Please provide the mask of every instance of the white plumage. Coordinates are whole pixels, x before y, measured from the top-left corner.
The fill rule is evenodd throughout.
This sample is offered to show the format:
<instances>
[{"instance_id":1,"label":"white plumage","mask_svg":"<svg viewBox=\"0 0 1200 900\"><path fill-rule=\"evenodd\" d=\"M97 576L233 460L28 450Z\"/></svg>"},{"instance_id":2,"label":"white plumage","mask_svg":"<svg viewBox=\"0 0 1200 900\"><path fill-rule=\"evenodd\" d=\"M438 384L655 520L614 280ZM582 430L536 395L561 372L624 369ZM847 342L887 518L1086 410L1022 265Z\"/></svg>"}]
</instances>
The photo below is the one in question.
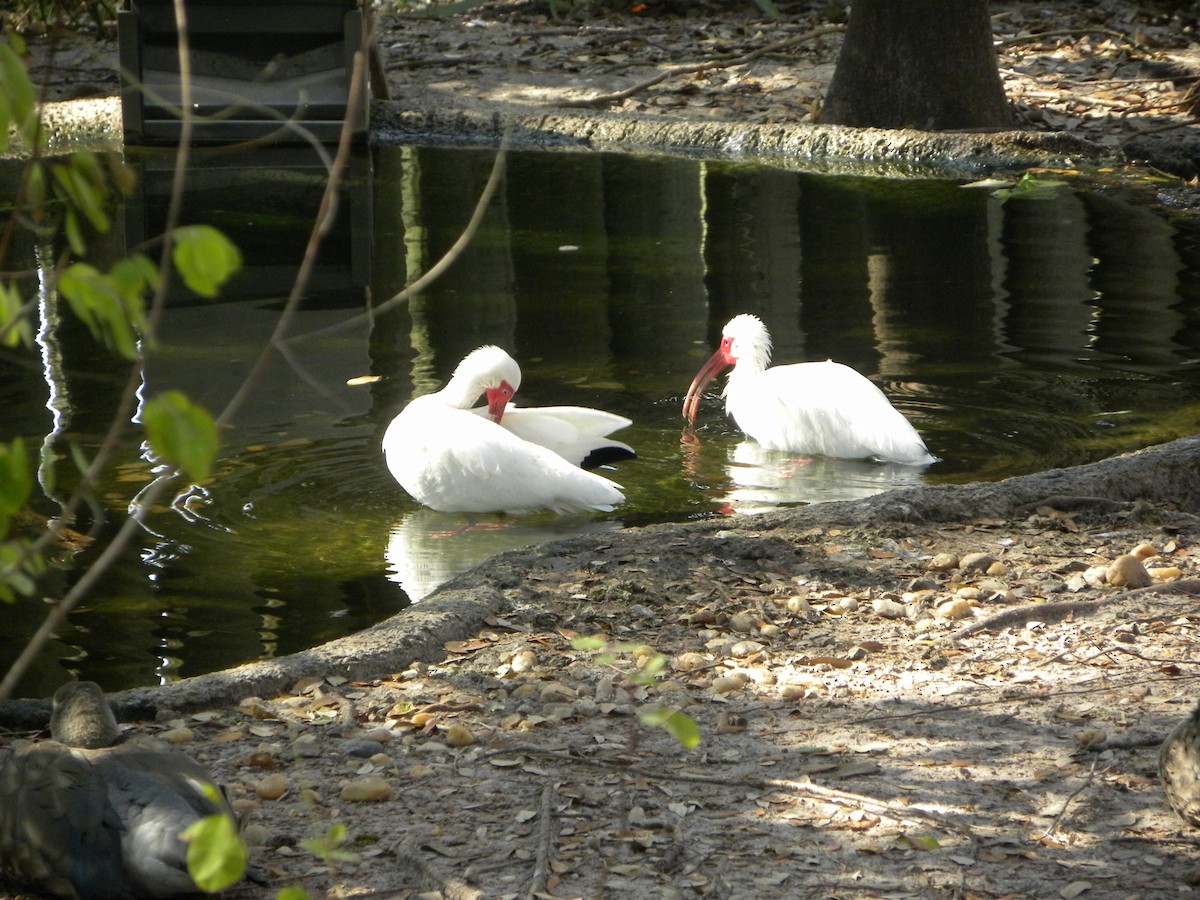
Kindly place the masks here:
<instances>
[{"instance_id":1,"label":"white plumage","mask_svg":"<svg viewBox=\"0 0 1200 900\"><path fill-rule=\"evenodd\" d=\"M477 349L464 358L443 390L414 399L388 426L382 442L388 468L403 488L422 504L443 512L528 512L547 509L558 513L611 510L625 499L619 484L578 467L592 457L633 456L633 451L622 443L607 438L607 432L630 424L626 418L580 407L506 408L521 382L519 367L504 350L490 346ZM488 398L485 407L471 408L481 394Z\"/></svg>"},{"instance_id":2,"label":"white plumage","mask_svg":"<svg viewBox=\"0 0 1200 900\"><path fill-rule=\"evenodd\" d=\"M741 430L767 449L847 459L866 459L911 465L925 465L936 461L915 429L894 407L878 387L851 368L832 361L792 364L768 368L771 346L769 333L759 318L744 313L731 319L724 328L720 345L693 380L684 403L684 415L693 425L703 388L726 367L733 366L724 390L726 409Z\"/></svg>"}]
</instances>

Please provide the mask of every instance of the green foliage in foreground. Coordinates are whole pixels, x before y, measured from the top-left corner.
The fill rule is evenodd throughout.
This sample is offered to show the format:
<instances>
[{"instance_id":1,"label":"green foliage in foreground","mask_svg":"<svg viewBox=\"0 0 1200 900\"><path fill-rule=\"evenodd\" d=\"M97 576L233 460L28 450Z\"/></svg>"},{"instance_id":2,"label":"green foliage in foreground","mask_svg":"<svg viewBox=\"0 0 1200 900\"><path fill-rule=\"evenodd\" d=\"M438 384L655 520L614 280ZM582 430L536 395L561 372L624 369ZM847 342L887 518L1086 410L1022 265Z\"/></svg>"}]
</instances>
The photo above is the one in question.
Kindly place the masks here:
<instances>
[{"instance_id":1,"label":"green foliage in foreground","mask_svg":"<svg viewBox=\"0 0 1200 900\"><path fill-rule=\"evenodd\" d=\"M247 851L238 833L236 822L226 814L213 814L196 822L183 832L182 838L188 842L187 863L189 873L199 888L207 893L215 893L236 884L244 877L247 867ZM212 785L204 785L204 791L214 803L220 804L222 800L217 788Z\"/></svg>"},{"instance_id":2,"label":"green foliage in foreground","mask_svg":"<svg viewBox=\"0 0 1200 900\"><path fill-rule=\"evenodd\" d=\"M609 644L604 636L576 637L571 643L574 649L596 653L596 661L603 665L613 665L619 655L629 655L637 668L629 676L630 684L649 687L666 666L666 658L649 646L630 644ZM643 724L664 729L685 749L693 749L700 744L701 736L699 727L695 720L682 711L658 704L651 704L638 708L638 718Z\"/></svg>"}]
</instances>

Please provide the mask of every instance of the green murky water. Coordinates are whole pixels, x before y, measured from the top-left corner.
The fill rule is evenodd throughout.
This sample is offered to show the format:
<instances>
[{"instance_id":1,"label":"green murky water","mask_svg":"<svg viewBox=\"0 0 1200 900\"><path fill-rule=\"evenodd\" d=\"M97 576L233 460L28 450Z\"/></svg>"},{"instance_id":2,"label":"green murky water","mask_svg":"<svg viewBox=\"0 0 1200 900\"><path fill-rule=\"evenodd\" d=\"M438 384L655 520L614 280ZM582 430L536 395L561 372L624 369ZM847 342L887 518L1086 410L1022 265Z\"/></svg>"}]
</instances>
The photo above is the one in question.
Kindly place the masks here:
<instances>
[{"instance_id":1,"label":"green murky water","mask_svg":"<svg viewBox=\"0 0 1200 900\"><path fill-rule=\"evenodd\" d=\"M1036 199L1001 200L993 191L948 181L821 176L732 163L585 154L515 154L476 241L435 286L398 311L363 315L437 260L459 235L491 170L490 153L382 147L356 173L288 338L227 428L217 477L157 507L123 561L70 619L21 692L45 695L72 672L116 690L299 650L390 616L461 569L504 550L583 532L869 494L904 484L989 479L1087 461L1196 431L1200 421L1200 240L1195 232L1116 192L1058 189ZM378 450L382 429L413 392L439 385L465 353L484 342L505 345L524 367L523 405L577 403L624 413L636 423L621 435L641 456L609 474L627 488L628 503L612 515L476 523L420 509L391 481ZM276 326L321 191L320 171L293 154L250 168L217 158L197 168L183 218L217 224L242 247L249 265L220 303L175 296L161 326L161 347L133 372L143 395L177 387L219 412L237 391ZM776 362L837 358L878 381L942 460L926 471L763 454L734 431L715 397L702 406L699 444L681 445L680 399L725 321L738 312L757 312L773 331ZM39 348L0 355L0 439L23 435L48 458L93 448L108 426L130 367L110 358L46 294ZM131 428L112 477L97 489L80 527L104 540L153 476L153 469ZM163 213L170 170L148 161L120 232L99 256L114 256L155 232ZM46 611L28 601L7 611L0 660L6 665ZM93 549L70 559L48 580L47 595L58 595L96 555ZM36 498L37 511L51 516L72 483L69 467L60 465L56 484ZM27 265L53 258L54 248L28 246Z\"/></svg>"}]
</instances>

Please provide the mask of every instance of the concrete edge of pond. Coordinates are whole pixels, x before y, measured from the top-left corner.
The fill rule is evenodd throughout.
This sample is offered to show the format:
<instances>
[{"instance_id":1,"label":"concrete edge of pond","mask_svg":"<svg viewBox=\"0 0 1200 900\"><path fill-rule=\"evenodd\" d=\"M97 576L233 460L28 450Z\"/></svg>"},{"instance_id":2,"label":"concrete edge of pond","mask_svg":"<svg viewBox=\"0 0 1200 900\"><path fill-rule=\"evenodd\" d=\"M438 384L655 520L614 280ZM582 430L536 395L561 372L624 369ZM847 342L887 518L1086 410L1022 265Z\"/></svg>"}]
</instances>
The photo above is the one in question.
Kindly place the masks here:
<instances>
[{"instance_id":1,"label":"concrete edge of pond","mask_svg":"<svg viewBox=\"0 0 1200 900\"><path fill-rule=\"evenodd\" d=\"M657 117L528 108L509 104L469 105L453 108L412 108L399 101L376 101L372 108L370 139L371 143L497 147L506 132L516 149L569 149L669 154L740 161L758 161L791 168L860 172L865 165L883 174L966 174L998 169L1017 170L1036 166L1115 165L1121 161L1116 152L1070 134L1042 132L928 132L801 124L758 125L727 122L669 120ZM46 104L43 114L49 153L58 154L85 149L122 149L120 99L109 97ZM7 156L20 155L15 148Z\"/></svg>"},{"instance_id":2,"label":"concrete edge of pond","mask_svg":"<svg viewBox=\"0 0 1200 900\"><path fill-rule=\"evenodd\" d=\"M1200 436L1193 436L1093 463L1010 478L1000 482L928 486L898 490L855 501L830 502L773 513L672 524L572 538L498 556L450 582L419 604L361 632L291 655L188 678L160 686L132 689L113 695L120 712L129 719L151 719L161 709L183 712L234 704L247 697L282 692L302 678L338 676L350 680L365 680L403 671L415 661L435 661L444 657L444 643L473 635L505 605L505 590L519 585L536 565L547 558L586 554L590 560L622 559L656 538L732 541L751 541L770 531L889 522L957 523L1025 515L1042 503L1071 502L1116 507L1167 503L1188 516L1200 510ZM19 700L0 703L0 724L21 728L41 728L49 718L47 701Z\"/></svg>"},{"instance_id":3,"label":"concrete edge of pond","mask_svg":"<svg viewBox=\"0 0 1200 900\"><path fill-rule=\"evenodd\" d=\"M463 146L495 147L508 132L513 148L581 149L682 155L738 161L758 161L794 168L857 171L868 165L893 174L978 173L986 170L1119 164L1118 154L1095 143L1064 133L1014 131L996 132L924 132L913 130L868 129L803 123L759 125L722 121L680 121L651 116L573 113L558 109L535 110L503 104L481 107L412 109L397 101L377 102L372 109L372 141L376 143L441 143Z\"/></svg>"}]
</instances>

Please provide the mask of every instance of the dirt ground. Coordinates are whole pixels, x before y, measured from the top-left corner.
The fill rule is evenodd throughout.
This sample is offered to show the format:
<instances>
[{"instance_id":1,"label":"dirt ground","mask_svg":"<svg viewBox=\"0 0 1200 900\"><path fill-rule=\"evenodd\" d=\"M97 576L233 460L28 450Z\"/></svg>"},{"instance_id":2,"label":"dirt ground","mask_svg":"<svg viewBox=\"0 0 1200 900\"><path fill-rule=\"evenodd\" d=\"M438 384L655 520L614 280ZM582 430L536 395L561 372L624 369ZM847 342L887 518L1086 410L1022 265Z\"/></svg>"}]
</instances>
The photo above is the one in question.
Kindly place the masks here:
<instances>
[{"instance_id":1,"label":"dirt ground","mask_svg":"<svg viewBox=\"0 0 1200 900\"><path fill-rule=\"evenodd\" d=\"M399 620L375 637L389 652L351 642L297 666L247 667L197 685L206 702L172 689L141 692L160 712L135 727L175 740L228 784L269 884L229 892L256 900L296 884L315 897L1155 898L1200 892L1200 836L1166 808L1156 775L1157 744L1196 701L1196 581L1200 576L1200 444L1194 440L1089 481L1073 472L989 487L924 489L860 503L625 532L502 557L455 581L419 607L439 625L424 631ZM825 3L772 23L746 11L703 26L686 17L614 15L586 24L543 16L527 5L505 4L442 21L382 16L380 44L394 103L474 116L519 103L539 110L640 84L670 68L726 57L730 65L674 75L585 114L777 125L811 117L836 55L837 33L740 59L828 23ZM1131 158L1144 139L1173 140L1184 178L1195 124L1184 114L1189 82L1172 83L1155 65L1186 65L1196 33L1194 12L1141 14L1132 3L1072 4L995 5L1006 88L1031 128L1055 128ZM700 744L690 749L641 716L676 710L697 724ZM347 826L341 854L315 854L300 842L324 837L336 823ZM77 80L108 90L116 80L81 50ZM1149 570L1150 587L1110 584L1109 564L1136 550L1142 562L1123 561L1111 577ZM605 635L612 659L572 646L575 636Z\"/></svg>"},{"instance_id":2,"label":"dirt ground","mask_svg":"<svg viewBox=\"0 0 1200 900\"><path fill-rule=\"evenodd\" d=\"M1200 590L1200 437L1100 463L987 485L921 487L854 502L581 538L501 556L368 634L300 662L294 657L128 694L158 704L158 716L135 727L179 743L228 785L268 884L238 888L231 896L266 899L290 884L319 897L453 897L1154 898L1190 893L1200 881L1198 836L1166 807L1156 776L1157 745L1196 700L1196 592ZM395 654L420 618L459 615L445 636ZM647 717L662 708L696 723L700 743L687 748ZM321 860L311 849L337 825L346 826L342 855ZM609 659L575 645L574 638L599 635L609 641Z\"/></svg>"},{"instance_id":3,"label":"dirt ground","mask_svg":"<svg viewBox=\"0 0 1200 900\"><path fill-rule=\"evenodd\" d=\"M787 159L834 156L878 160L1019 162L1027 148L1058 153L1062 161L1142 162L1190 180L1200 174L1200 132L1194 116L1200 63L1197 10L1190 4L1078 3L991 3L1001 74L1020 136L940 135L940 141L923 132L864 132L814 127L841 45L842 4L792 3L780 20L765 19L750 2L701 4L700 16L670 13L688 7L659 1L641 5L645 12L553 18L524 3L492 3L450 20L386 14L379 19L379 45L392 99L376 118L381 130L443 131L449 140L488 134L498 123L529 139L589 146L670 146L683 151L713 151Z\"/></svg>"}]
</instances>

